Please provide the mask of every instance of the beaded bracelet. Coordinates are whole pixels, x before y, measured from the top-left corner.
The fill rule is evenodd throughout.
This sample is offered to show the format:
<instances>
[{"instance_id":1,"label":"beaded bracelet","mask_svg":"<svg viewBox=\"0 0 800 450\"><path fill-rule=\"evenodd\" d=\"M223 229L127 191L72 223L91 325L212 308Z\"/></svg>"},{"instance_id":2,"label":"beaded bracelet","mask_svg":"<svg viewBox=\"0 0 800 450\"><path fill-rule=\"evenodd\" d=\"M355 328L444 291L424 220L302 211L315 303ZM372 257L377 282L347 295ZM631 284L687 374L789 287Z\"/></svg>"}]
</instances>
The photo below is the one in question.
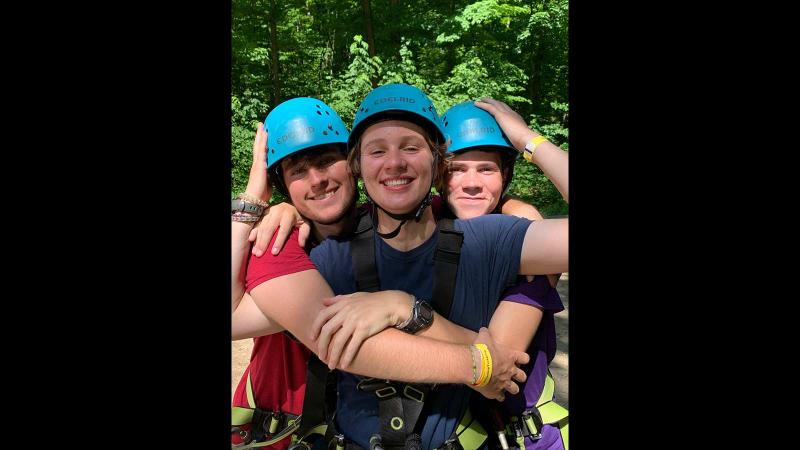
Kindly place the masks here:
<instances>
[{"instance_id":1,"label":"beaded bracelet","mask_svg":"<svg viewBox=\"0 0 800 450\"><path fill-rule=\"evenodd\" d=\"M242 212L236 212L231 215L232 221L243 222L257 222L260 218L260 216L255 215Z\"/></svg>"},{"instance_id":2,"label":"beaded bracelet","mask_svg":"<svg viewBox=\"0 0 800 450\"><path fill-rule=\"evenodd\" d=\"M269 206L269 203L266 201L264 201L246 193L247 192L242 192L236 197L238 198L258 205L265 208Z\"/></svg>"},{"instance_id":3,"label":"beaded bracelet","mask_svg":"<svg viewBox=\"0 0 800 450\"><path fill-rule=\"evenodd\" d=\"M476 364L474 356L473 348L474 346L472 345L467 346L472 362L472 371L473 375L471 385L473 386L477 385L478 379L479 378L477 372Z\"/></svg>"}]
</instances>

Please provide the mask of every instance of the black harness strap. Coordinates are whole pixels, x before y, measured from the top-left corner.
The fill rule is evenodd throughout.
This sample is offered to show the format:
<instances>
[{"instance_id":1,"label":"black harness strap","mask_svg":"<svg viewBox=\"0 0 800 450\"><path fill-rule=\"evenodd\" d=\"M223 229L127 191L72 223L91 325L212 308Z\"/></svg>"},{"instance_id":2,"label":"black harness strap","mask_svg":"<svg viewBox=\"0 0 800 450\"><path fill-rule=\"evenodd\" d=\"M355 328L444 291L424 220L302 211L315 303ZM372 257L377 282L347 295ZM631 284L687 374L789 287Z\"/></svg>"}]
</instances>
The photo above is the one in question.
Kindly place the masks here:
<instances>
[{"instance_id":1,"label":"black harness strap","mask_svg":"<svg viewBox=\"0 0 800 450\"><path fill-rule=\"evenodd\" d=\"M449 318L453 300L461 248L463 241L463 232L455 229L453 219L443 218L438 221L439 231L439 238L434 257L434 267L435 273L432 306L442 317Z\"/></svg>"},{"instance_id":2,"label":"black harness strap","mask_svg":"<svg viewBox=\"0 0 800 450\"><path fill-rule=\"evenodd\" d=\"M358 388L364 391L373 392L379 399L380 432L371 439L373 449L393 450L397 449L416 450L420 448L420 434L423 423L418 423L423 412L431 387L430 385L404 383L367 378L359 382ZM439 232L437 246L434 255L434 283L432 307L444 317L448 317L452 304L463 236L462 232L455 230L452 219L441 219L438 223ZM350 243L351 255L358 291L373 292L380 290L380 282L375 262L374 237L374 227L370 214L362 212L359 216L355 234Z\"/></svg>"},{"instance_id":3,"label":"black harness strap","mask_svg":"<svg viewBox=\"0 0 800 450\"><path fill-rule=\"evenodd\" d=\"M315 427L323 423L327 423L328 419L332 417L335 406L335 400L332 409L330 403L330 396L335 397L335 388L332 392L328 387L330 378L335 379L335 372L330 371L326 365L319 360L315 354L311 353L307 365L307 373L306 386L303 403L303 407L300 426L295 434L301 437L304 436Z\"/></svg>"},{"instance_id":4,"label":"black harness strap","mask_svg":"<svg viewBox=\"0 0 800 450\"><path fill-rule=\"evenodd\" d=\"M356 230L350 244L352 260L356 283L357 290L364 292L377 292L380 288L380 284L375 264L373 223L369 213L365 211L361 211L357 220Z\"/></svg>"}]
</instances>

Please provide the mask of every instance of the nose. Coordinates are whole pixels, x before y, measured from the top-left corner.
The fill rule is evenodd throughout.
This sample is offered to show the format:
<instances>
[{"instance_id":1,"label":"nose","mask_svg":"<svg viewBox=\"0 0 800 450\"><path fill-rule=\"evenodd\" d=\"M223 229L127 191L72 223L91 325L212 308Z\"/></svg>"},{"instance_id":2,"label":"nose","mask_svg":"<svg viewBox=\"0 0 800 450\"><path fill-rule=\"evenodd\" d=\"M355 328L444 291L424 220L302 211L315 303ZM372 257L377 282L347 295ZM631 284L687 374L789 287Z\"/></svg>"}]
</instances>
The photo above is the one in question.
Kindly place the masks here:
<instances>
[{"instance_id":1,"label":"nose","mask_svg":"<svg viewBox=\"0 0 800 450\"><path fill-rule=\"evenodd\" d=\"M314 187L323 186L327 184L327 175L325 170L321 170L312 166L308 171L308 179L310 184Z\"/></svg>"},{"instance_id":2,"label":"nose","mask_svg":"<svg viewBox=\"0 0 800 450\"><path fill-rule=\"evenodd\" d=\"M475 191L475 190L480 191L482 185L476 170L471 169L466 172L462 178L462 188L465 190L469 189Z\"/></svg>"},{"instance_id":3,"label":"nose","mask_svg":"<svg viewBox=\"0 0 800 450\"><path fill-rule=\"evenodd\" d=\"M388 171L394 173L401 173L405 171L407 163L401 150L397 149L394 149L387 152L387 157L384 164L384 168Z\"/></svg>"}]
</instances>

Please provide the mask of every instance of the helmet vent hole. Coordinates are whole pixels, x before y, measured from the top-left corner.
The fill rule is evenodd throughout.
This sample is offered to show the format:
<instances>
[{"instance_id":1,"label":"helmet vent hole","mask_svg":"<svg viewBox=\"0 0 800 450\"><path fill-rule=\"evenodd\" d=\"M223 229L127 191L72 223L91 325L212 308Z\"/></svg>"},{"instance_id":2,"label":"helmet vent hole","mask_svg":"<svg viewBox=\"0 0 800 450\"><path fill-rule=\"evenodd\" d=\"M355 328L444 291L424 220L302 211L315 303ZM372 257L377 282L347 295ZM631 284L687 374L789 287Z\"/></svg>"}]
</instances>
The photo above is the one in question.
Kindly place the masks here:
<instances>
[{"instance_id":1,"label":"helmet vent hole","mask_svg":"<svg viewBox=\"0 0 800 450\"><path fill-rule=\"evenodd\" d=\"M273 154L275 153L275 149L274 148L272 149L271 150Z\"/></svg>"},{"instance_id":2,"label":"helmet vent hole","mask_svg":"<svg viewBox=\"0 0 800 450\"><path fill-rule=\"evenodd\" d=\"M328 129L332 130L333 129L332 124L329 123L328 125Z\"/></svg>"},{"instance_id":3,"label":"helmet vent hole","mask_svg":"<svg viewBox=\"0 0 800 450\"><path fill-rule=\"evenodd\" d=\"M446 120L444 124L446 126L448 126L448 122Z\"/></svg>"},{"instance_id":4,"label":"helmet vent hole","mask_svg":"<svg viewBox=\"0 0 800 450\"><path fill-rule=\"evenodd\" d=\"M327 136L328 134L327 130L323 130L322 133Z\"/></svg>"},{"instance_id":5,"label":"helmet vent hole","mask_svg":"<svg viewBox=\"0 0 800 450\"><path fill-rule=\"evenodd\" d=\"M323 114L319 111L316 111L317 114L321 116Z\"/></svg>"},{"instance_id":6,"label":"helmet vent hole","mask_svg":"<svg viewBox=\"0 0 800 450\"><path fill-rule=\"evenodd\" d=\"M328 113L330 112L326 110L326 112L325 110L326 115L331 115Z\"/></svg>"},{"instance_id":7,"label":"helmet vent hole","mask_svg":"<svg viewBox=\"0 0 800 450\"><path fill-rule=\"evenodd\" d=\"M314 105L319 109L321 109L320 105L318 104Z\"/></svg>"},{"instance_id":8,"label":"helmet vent hole","mask_svg":"<svg viewBox=\"0 0 800 450\"><path fill-rule=\"evenodd\" d=\"M339 135L339 132L337 131L334 132L336 133L334 134Z\"/></svg>"}]
</instances>

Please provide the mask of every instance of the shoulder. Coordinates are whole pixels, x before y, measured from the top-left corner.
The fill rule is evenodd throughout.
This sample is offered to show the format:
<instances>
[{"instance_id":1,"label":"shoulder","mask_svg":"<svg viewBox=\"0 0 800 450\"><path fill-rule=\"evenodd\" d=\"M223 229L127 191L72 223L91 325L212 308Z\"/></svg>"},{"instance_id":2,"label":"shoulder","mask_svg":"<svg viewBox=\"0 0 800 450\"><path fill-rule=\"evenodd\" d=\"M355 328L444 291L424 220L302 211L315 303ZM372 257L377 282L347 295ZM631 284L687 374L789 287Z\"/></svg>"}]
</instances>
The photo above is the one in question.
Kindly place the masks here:
<instances>
[{"instance_id":1,"label":"shoulder","mask_svg":"<svg viewBox=\"0 0 800 450\"><path fill-rule=\"evenodd\" d=\"M507 195L503 201L502 208L503 214L527 218L533 220L542 220L544 217L536 207L521 200Z\"/></svg>"},{"instance_id":2,"label":"shoulder","mask_svg":"<svg viewBox=\"0 0 800 450\"><path fill-rule=\"evenodd\" d=\"M310 255L313 261L318 264L329 258L343 257L349 255L349 240L335 237L328 237L311 250Z\"/></svg>"},{"instance_id":3,"label":"shoulder","mask_svg":"<svg viewBox=\"0 0 800 450\"><path fill-rule=\"evenodd\" d=\"M288 238L281 252L277 256L267 252L259 258L251 254L248 263L246 275L246 283L247 291L264 282L277 277L315 268L307 253L298 245L298 231L296 228ZM272 245L277 234L276 233L270 245Z\"/></svg>"},{"instance_id":4,"label":"shoulder","mask_svg":"<svg viewBox=\"0 0 800 450\"><path fill-rule=\"evenodd\" d=\"M499 214L490 214L466 220L458 219L455 220L455 227L465 232L480 234L481 233L502 231L517 227L527 227L532 221L528 219L519 217Z\"/></svg>"}]
</instances>

